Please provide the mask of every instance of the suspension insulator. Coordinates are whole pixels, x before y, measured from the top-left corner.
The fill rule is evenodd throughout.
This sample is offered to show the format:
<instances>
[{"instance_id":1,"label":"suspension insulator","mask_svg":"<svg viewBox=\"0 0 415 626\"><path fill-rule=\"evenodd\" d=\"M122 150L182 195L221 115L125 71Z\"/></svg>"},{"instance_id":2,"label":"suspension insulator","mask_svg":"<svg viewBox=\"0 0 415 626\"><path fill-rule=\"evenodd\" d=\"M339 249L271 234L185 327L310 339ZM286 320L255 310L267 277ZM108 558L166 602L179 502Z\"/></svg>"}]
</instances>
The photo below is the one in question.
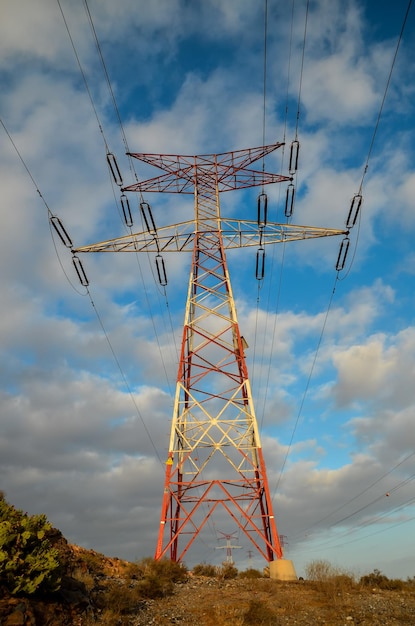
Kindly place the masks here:
<instances>
[{"instance_id":1,"label":"suspension insulator","mask_svg":"<svg viewBox=\"0 0 415 626\"><path fill-rule=\"evenodd\" d=\"M287 217L291 217L293 213L294 208L295 190L294 186L292 183L288 185L286 192L285 213L286 218Z\"/></svg>"},{"instance_id":2,"label":"suspension insulator","mask_svg":"<svg viewBox=\"0 0 415 626\"><path fill-rule=\"evenodd\" d=\"M156 266L159 282L161 286L166 286L168 282L165 267L164 260L162 256L158 254L156 257Z\"/></svg>"},{"instance_id":3,"label":"suspension insulator","mask_svg":"<svg viewBox=\"0 0 415 626\"><path fill-rule=\"evenodd\" d=\"M82 286L87 287L89 284L89 282L86 275L82 264L80 258L75 255L74 254L72 258L73 264L74 266L79 279Z\"/></svg>"},{"instance_id":4,"label":"suspension insulator","mask_svg":"<svg viewBox=\"0 0 415 626\"><path fill-rule=\"evenodd\" d=\"M343 270L346 260L350 244L350 241L348 237L345 237L342 241L340 247L338 256L336 264L336 270L339 271Z\"/></svg>"},{"instance_id":5,"label":"suspension insulator","mask_svg":"<svg viewBox=\"0 0 415 626\"><path fill-rule=\"evenodd\" d=\"M146 228L149 234L156 235L157 231L153 217L150 205L146 202L140 203L140 208Z\"/></svg>"},{"instance_id":6,"label":"suspension insulator","mask_svg":"<svg viewBox=\"0 0 415 626\"><path fill-rule=\"evenodd\" d=\"M256 265L256 279L261 281L264 277L265 269L265 251L262 247L257 250Z\"/></svg>"},{"instance_id":7,"label":"suspension insulator","mask_svg":"<svg viewBox=\"0 0 415 626\"><path fill-rule=\"evenodd\" d=\"M356 223L360 210L363 199L361 194L356 194L353 198L351 204L349 212L346 223L346 227L349 229L353 227Z\"/></svg>"},{"instance_id":8,"label":"suspension insulator","mask_svg":"<svg viewBox=\"0 0 415 626\"><path fill-rule=\"evenodd\" d=\"M259 194L258 199L258 215L257 219L258 223L258 226L266 226L267 222L267 209L268 201L267 194L263 192L263 193Z\"/></svg>"},{"instance_id":9,"label":"suspension insulator","mask_svg":"<svg viewBox=\"0 0 415 626\"><path fill-rule=\"evenodd\" d=\"M121 204L125 223L127 227L132 227L133 225L133 220L130 207L129 200L125 194L121 194Z\"/></svg>"},{"instance_id":10,"label":"suspension insulator","mask_svg":"<svg viewBox=\"0 0 415 626\"><path fill-rule=\"evenodd\" d=\"M115 156L111 153L107 153L106 157L107 159L108 164L115 183L116 184L121 187L123 183L123 181L121 173Z\"/></svg>"},{"instance_id":11,"label":"suspension insulator","mask_svg":"<svg viewBox=\"0 0 415 626\"><path fill-rule=\"evenodd\" d=\"M59 218L56 216L50 216L50 222L64 245L69 248L73 248L73 243L71 239Z\"/></svg>"},{"instance_id":12,"label":"suspension insulator","mask_svg":"<svg viewBox=\"0 0 415 626\"><path fill-rule=\"evenodd\" d=\"M291 145L290 149L289 170L290 174L293 175L297 172L298 168L299 149L300 145L298 140L294 140Z\"/></svg>"}]
</instances>

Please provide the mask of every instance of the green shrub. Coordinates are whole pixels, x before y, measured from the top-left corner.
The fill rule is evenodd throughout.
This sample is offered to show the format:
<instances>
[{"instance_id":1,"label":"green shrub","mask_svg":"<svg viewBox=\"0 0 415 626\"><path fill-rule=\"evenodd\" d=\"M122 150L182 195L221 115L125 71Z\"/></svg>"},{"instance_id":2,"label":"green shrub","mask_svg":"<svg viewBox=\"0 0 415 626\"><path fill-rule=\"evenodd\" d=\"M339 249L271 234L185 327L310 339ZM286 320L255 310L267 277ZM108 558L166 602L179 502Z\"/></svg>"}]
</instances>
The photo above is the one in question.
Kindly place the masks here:
<instances>
[{"instance_id":1,"label":"green shrub","mask_svg":"<svg viewBox=\"0 0 415 626\"><path fill-rule=\"evenodd\" d=\"M0 491L0 582L13 594L32 594L38 591L55 591L60 588L61 580L61 567L58 551L52 547L47 537L52 528L45 515L29 515L7 503L2 493Z\"/></svg>"},{"instance_id":2,"label":"green shrub","mask_svg":"<svg viewBox=\"0 0 415 626\"><path fill-rule=\"evenodd\" d=\"M234 579L238 577L238 571L237 569L232 563L224 562L221 567L217 568L217 577L222 580L225 580Z\"/></svg>"},{"instance_id":3,"label":"green shrub","mask_svg":"<svg viewBox=\"0 0 415 626\"><path fill-rule=\"evenodd\" d=\"M382 574L380 570L375 569L370 573L361 577L359 583L364 586L378 587L382 588L388 580L386 576Z\"/></svg>"},{"instance_id":4,"label":"green shrub","mask_svg":"<svg viewBox=\"0 0 415 626\"><path fill-rule=\"evenodd\" d=\"M390 590L402 590L405 586L404 580L396 579L390 579L386 576L382 574L380 570L374 568L373 572L363 576L360 579L360 584L365 587L378 587L379 589Z\"/></svg>"},{"instance_id":5,"label":"green shrub","mask_svg":"<svg viewBox=\"0 0 415 626\"><path fill-rule=\"evenodd\" d=\"M202 564L198 564L194 566L192 572L195 576L216 577L217 573L217 569L214 565L203 563Z\"/></svg>"},{"instance_id":6,"label":"green shrub","mask_svg":"<svg viewBox=\"0 0 415 626\"><path fill-rule=\"evenodd\" d=\"M187 570L185 565L168 559L162 559L158 560L148 557L143 559L136 564L135 577L139 581L138 586L143 598L153 598L166 596L171 594L175 583L187 580Z\"/></svg>"},{"instance_id":7,"label":"green shrub","mask_svg":"<svg viewBox=\"0 0 415 626\"><path fill-rule=\"evenodd\" d=\"M146 557L136 564L143 573L144 577L155 576L162 580L176 582L187 580L187 569L185 565L171 560L167 558L156 560L150 557Z\"/></svg>"}]
</instances>

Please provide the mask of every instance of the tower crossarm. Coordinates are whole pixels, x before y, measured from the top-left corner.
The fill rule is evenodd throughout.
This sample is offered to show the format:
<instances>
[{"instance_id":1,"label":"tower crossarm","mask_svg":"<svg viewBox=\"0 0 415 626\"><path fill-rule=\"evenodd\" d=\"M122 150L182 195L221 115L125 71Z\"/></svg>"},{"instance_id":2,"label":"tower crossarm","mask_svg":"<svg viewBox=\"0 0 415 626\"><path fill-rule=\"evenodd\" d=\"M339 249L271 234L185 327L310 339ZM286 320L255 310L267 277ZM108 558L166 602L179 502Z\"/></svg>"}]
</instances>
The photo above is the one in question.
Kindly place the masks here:
<instances>
[{"instance_id":1,"label":"tower crossarm","mask_svg":"<svg viewBox=\"0 0 415 626\"><path fill-rule=\"evenodd\" d=\"M158 167L168 173L124 187L122 191L149 192L164 192L193 194L195 187L216 190L221 192L287 181L291 181L292 177L250 169L249 165L267 155L283 145L283 143L275 143L270 145L227 152L223 153L192 156L138 153L129 153L129 155L145 163Z\"/></svg>"},{"instance_id":2,"label":"tower crossarm","mask_svg":"<svg viewBox=\"0 0 415 626\"><path fill-rule=\"evenodd\" d=\"M292 181L292 177L245 168L222 167L218 166L218 191L222 192L288 181ZM123 192L127 191L138 192L162 192L188 194L193 195L194 191L194 177L193 168L187 168L184 170L180 170L176 173L170 173L139 182L123 188ZM209 171L197 166L198 185L215 186L211 181L212 177Z\"/></svg>"},{"instance_id":3,"label":"tower crossarm","mask_svg":"<svg viewBox=\"0 0 415 626\"><path fill-rule=\"evenodd\" d=\"M269 222L260 230L256 221L221 218L221 231L224 247L230 249L270 244L340 235L347 235L347 230L320 227ZM84 246L74 249L75 253L101 252L174 252L193 251L195 234L195 221L192 220L176 224L158 228L156 235L151 235L147 232L140 232L101 242ZM210 230L203 228L204 235L208 236ZM217 231L212 231L212 235Z\"/></svg>"}]
</instances>

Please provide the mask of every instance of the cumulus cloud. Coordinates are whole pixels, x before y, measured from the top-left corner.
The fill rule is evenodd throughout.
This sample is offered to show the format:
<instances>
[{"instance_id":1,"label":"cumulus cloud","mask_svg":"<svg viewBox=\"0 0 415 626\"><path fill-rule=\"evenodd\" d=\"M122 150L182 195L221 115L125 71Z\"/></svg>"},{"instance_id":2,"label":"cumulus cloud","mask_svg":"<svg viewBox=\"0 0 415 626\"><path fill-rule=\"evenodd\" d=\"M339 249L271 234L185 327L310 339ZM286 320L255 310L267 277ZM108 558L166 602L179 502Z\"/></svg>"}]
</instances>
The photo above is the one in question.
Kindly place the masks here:
<instances>
[{"instance_id":1,"label":"cumulus cloud","mask_svg":"<svg viewBox=\"0 0 415 626\"><path fill-rule=\"evenodd\" d=\"M116 155L126 183L160 173L130 161L83 6L61 2L99 116L100 128L85 89L58 5L41 0L34 9L31 2L3 2L0 35L1 116L25 165L1 127L0 330L0 463L4 488L11 502L32 512L44 512L73 542L131 559L152 553L156 538L191 255L166 254L167 290L158 285L153 258L132 254L82 256L90 282L89 293L77 283L70 253L48 229L48 209L60 217L76 246L125 234L117 186L111 184L105 157L106 148ZM255 249L229 252L241 330L249 345L247 357L279 530L300 553L328 532L337 536L369 521L376 527L395 517L380 497L413 473L411 457L387 474L412 448L414 344L411 278L411 233L413 225L413 130L406 122L412 113L411 89L395 82L364 186L364 205L358 232L352 232L353 260L347 280L338 281L328 317L339 240L300 242L267 252L265 281L255 281ZM291 76L286 76L291 34L284 2L269 8L267 101L263 128L263 15L255 2L150 2L89 2L131 151L205 153L258 145L284 139L287 145L256 167L285 172L289 144L295 132L305 6L297 6L292 31ZM310 6L299 121L300 168L295 180L297 187L295 222L342 228L352 196L358 189L394 42L372 33L367 20L367 6L322 0ZM158 226L193 218L193 199L159 194L148 197ZM222 204L225 213L256 220L257 190L223 195ZM194 560L219 560L215 534L210 529L195 551ZM283 214L285 186L269 190L270 221ZM409 499L410 483L396 489L396 507ZM131 199L136 230L140 230L139 196ZM393 133L393 106L399 107L401 128ZM395 227L406 236L397 243ZM228 521L225 515L219 521L226 531ZM413 72L410 56L404 71Z\"/></svg>"}]
</instances>

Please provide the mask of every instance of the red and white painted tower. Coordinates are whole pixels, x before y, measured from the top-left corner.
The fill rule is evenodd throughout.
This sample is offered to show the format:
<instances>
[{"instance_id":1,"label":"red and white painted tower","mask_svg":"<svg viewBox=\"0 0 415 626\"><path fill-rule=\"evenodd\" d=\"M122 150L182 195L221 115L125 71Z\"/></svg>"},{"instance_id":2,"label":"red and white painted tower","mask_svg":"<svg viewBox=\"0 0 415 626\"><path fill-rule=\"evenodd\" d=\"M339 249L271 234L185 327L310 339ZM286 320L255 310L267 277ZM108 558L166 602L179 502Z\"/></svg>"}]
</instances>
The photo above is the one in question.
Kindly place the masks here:
<instances>
[{"instance_id":1,"label":"red and white painted tower","mask_svg":"<svg viewBox=\"0 0 415 626\"><path fill-rule=\"evenodd\" d=\"M280 147L280 142L271 145L217 154L193 156L132 153L133 157L164 170L165 174L124 188L123 192L162 192L194 194L194 220L157 229L148 226L147 231L80 248L75 252L118 251L153 251L158 253L172 251L193 251L178 371L158 537L155 555L156 560L168 555L173 561L181 561L204 528L219 510L225 513L268 563L283 557L277 530L245 357L246 342L240 332L224 249L251 246L257 246L284 241L342 234L339 230L271 223L266 219L266 206L258 209L258 221L222 219L220 208L220 192L293 180L287 176L250 169L250 165ZM261 193L258 207L266 196Z\"/></svg>"},{"instance_id":2,"label":"red and white painted tower","mask_svg":"<svg viewBox=\"0 0 415 626\"><path fill-rule=\"evenodd\" d=\"M253 171L246 167L277 147L277 146L195 157L133 154L133 156L167 170L167 175L129 187L128 191L173 191L193 193L195 210L192 265L190 275L177 380L158 540L155 555L156 560L168 554L173 561L181 561L202 529L218 508L224 509L268 562L282 556L269 489L244 353L244 340L240 333L223 242L220 207L220 192L290 179L283 176Z\"/></svg>"}]
</instances>

